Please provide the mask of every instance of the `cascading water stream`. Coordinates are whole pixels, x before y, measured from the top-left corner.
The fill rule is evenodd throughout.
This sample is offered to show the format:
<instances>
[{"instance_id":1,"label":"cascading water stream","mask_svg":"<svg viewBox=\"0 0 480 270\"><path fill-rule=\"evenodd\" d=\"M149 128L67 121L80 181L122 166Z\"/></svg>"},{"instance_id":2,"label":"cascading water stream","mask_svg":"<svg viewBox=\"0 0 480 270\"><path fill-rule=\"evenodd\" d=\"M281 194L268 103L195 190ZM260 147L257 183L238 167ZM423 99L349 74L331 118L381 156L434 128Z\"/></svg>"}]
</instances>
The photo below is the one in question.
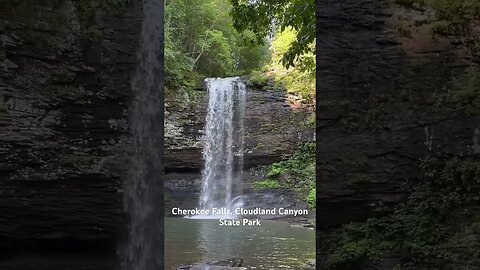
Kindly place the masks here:
<instances>
[{"instance_id":1,"label":"cascading water stream","mask_svg":"<svg viewBox=\"0 0 480 270\"><path fill-rule=\"evenodd\" d=\"M163 112L164 108L162 87L163 79L163 55L161 46L163 27L163 0L145 0L143 4L144 14L141 37L138 68L132 82L132 89L134 100L129 114L130 118L131 130L135 144L135 151L132 161L132 170L125 194L126 209L130 217L128 244L124 251L122 265L122 270L156 270L163 269L164 264L162 259L163 249L163 188L161 178L163 171L161 160L163 145Z\"/></svg>"},{"instance_id":2,"label":"cascading water stream","mask_svg":"<svg viewBox=\"0 0 480 270\"><path fill-rule=\"evenodd\" d=\"M209 96L208 111L206 119L204 141L203 155L205 164L202 174L202 187L200 199L200 207L204 209L221 208L233 209L232 200L233 196L241 195L242 191L243 174L244 122L246 88L243 82L237 77L230 78L211 78L206 80Z\"/></svg>"}]
</instances>

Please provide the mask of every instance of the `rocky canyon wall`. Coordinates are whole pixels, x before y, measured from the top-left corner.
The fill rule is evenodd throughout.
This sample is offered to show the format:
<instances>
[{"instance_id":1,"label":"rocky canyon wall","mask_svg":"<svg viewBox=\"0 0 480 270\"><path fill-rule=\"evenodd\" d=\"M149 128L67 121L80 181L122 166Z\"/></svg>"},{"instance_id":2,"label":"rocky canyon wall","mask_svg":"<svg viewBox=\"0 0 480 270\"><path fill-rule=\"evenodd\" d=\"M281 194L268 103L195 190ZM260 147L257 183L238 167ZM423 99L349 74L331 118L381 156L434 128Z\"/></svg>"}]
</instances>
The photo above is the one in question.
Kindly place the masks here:
<instances>
[{"instance_id":1,"label":"rocky canyon wall","mask_svg":"<svg viewBox=\"0 0 480 270\"><path fill-rule=\"evenodd\" d=\"M4 6L0 10L0 247L36 247L40 242L43 248L50 243L55 247L65 248L76 246L72 243L95 243L95 247L111 247L126 221L123 212L122 180L127 177L126 160L130 142L128 138L127 118L130 90L130 79L135 70L136 56L143 13L140 6L132 5L116 10L96 11L94 26L82 26L79 11L72 1L68 1L60 8L41 2L34 5L21 5L29 2L18 1L20 7Z\"/></svg>"},{"instance_id":2,"label":"rocky canyon wall","mask_svg":"<svg viewBox=\"0 0 480 270\"><path fill-rule=\"evenodd\" d=\"M319 174L317 182L319 224L323 227L336 226L353 221L359 221L387 213L408 195L411 185L420 181L420 160L428 155L465 157L479 154L478 138L480 127L480 116L466 112L452 97L459 93L456 85L459 80L466 80L467 69L472 63L472 57L465 46L454 36L436 35L430 11L400 4L405 1L342 0L338 1L317 1L317 167Z\"/></svg>"},{"instance_id":3,"label":"rocky canyon wall","mask_svg":"<svg viewBox=\"0 0 480 270\"><path fill-rule=\"evenodd\" d=\"M307 126L306 122L309 110L306 106L295 108L292 104L289 95L280 89L274 90L266 90L249 87L246 94L245 123L245 169L261 165L267 165L278 161L291 155L299 145L305 142L314 140L313 130ZM202 139L208 103L208 93L206 89L197 89L194 100L184 101L188 98L177 96L166 100L167 106L165 118L166 133L165 152L165 171L193 171L200 172L203 166L202 147Z\"/></svg>"}]
</instances>

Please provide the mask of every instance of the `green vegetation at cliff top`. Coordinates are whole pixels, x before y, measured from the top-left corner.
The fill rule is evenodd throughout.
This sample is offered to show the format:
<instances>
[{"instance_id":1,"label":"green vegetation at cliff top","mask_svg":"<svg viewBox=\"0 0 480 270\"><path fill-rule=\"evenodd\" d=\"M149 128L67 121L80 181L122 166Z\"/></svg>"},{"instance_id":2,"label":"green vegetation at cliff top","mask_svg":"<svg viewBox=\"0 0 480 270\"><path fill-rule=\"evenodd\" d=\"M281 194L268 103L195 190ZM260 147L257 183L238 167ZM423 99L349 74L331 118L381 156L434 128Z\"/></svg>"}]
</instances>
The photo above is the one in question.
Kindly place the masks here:
<instances>
[{"instance_id":1,"label":"green vegetation at cliff top","mask_svg":"<svg viewBox=\"0 0 480 270\"><path fill-rule=\"evenodd\" d=\"M315 0L259 0L255 1L237 0L231 0L233 6L232 15L235 28L240 31L249 30L255 33L259 41L276 31L283 32L288 29L293 30L295 35L291 43L288 44L288 47L281 56L281 63L287 69L297 65L302 56L311 53L315 53L314 47L311 45L315 43L316 31Z\"/></svg>"},{"instance_id":2,"label":"green vegetation at cliff top","mask_svg":"<svg viewBox=\"0 0 480 270\"><path fill-rule=\"evenodd\" d=\"M312 103L315 98L315 21L313 0L303 0L299 1L285 0L278 1L264 0L257 1L223 0L208 1L204 0L178 1L166 0L165 5L165 81L167 89L184 89L188 91L198 86L200 80L205 77L218 77L235 76L253 74L251 83L255 86L266 85L269 76L277 82L272 88L285 89L301 97L305 102Z\"/></svg>"},{"instance_id":3,"label":"green vegetation at cliff top","mask_svg":"<svg viewBox=\"0 0 480 270\"><path fill-rule=\"evenodd\" d=\"M309 43L310 51L298 56L294 62L295 66L287 66L282 63L284 57L288 52L297 37L295 29L289 28L282 31L277 31L270 45L270 60L262 67L261 71L255 71L250 74L250 84L258 88L263 88L267 89L269 80L275 82L274 89L281 90L285 89L289 93L296 95L300 98L303 103L310 104L314 104L316 95L316 74L315 70L316 66L315 53L315 43Z\"/></svg>"},{"instance_id":4,"label":"green vegetation at cliff top","mask_svg":"<svg viewBox=\"0 0 480 270\"><path fill-rule=\"evenodd\" d=\"M263 43L258 42L253 32L246 30L239 32L234 28L231 15L232 5L228 0L191 0L187 1L167 0L165 4L165 79L166 87L170 89L180 89L191 90L197 86L201 78L208 77L222 77L244 75L262 66L267 61L269 56L268 47Z\"/></svg>"},{"instance_id":5,"label":"green vegetation at cliff top","mask_svg":"<svg viewBox=\"0 0 480 270\"><path fill-rule=\"evenodd\" d=\"M272 36L270 47L271 58L261 70L263 76L271 79L275 82L274 89L286 89L289 93L297 95L303 103L315 104L315 43L316 39L315 22L315 0L302 0L298 1L288 0L261 0L257 1L231 0L234 6L232 14L235 28L242 30L249 30L255 33L258 39L267 36ZM254 73L251 77L252 85L262 81L258 73Z\"/></svg>"}]
</instances>

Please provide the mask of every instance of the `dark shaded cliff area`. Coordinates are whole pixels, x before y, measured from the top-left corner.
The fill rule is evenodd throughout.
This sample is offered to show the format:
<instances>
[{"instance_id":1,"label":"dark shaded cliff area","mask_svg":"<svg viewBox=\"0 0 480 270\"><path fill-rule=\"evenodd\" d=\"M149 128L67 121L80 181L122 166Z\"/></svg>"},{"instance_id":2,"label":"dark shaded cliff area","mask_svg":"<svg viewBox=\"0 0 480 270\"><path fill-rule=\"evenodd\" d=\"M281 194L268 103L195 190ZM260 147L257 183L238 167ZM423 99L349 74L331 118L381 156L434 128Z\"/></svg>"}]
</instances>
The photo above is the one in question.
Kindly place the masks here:
<instances>
[{"instance_id":1,"label":"dark shaded cliff area","mask_svg":"<svg viewBox=\"0 0 480 270\"><path fill-rule=\"evenodd\" d=\"M0 249L10 250L66 250L70 249L91 250L101 249L115 251L120 234L125 235L126 218L123 212L123 193L122 182L127 176L129 145L127 125L127 111L130 93L130 80L135 70L137 50L143 13L140 6L132 4L106 9L88 10L86 6L70 1L64 1L60 4L45 0L34 4L27 1L12 2L3 0L0 12Z\"/></svg>"},{"instance_id":2,"label":"dark shaded cliff area","mask_svg":"<svg viewBox=\"0 0 480 270\"><path fill-rule=\"evenodd\" d=\"M418 1L398 1L345 0L341 1L317 1L317 168L318 172L317 219L322 232L317 235L321 250L318 256L324 269L478 269L479 263L473 251L478 249L478 205L480 117L478 113L478 99L480 83L474 48L466 41L478 39L478 32L447 31L449 26L439 28L439 10L418 5ZM456 1L441 1L453 7ZM449 23L447 17L441 23Z\"/></svg>"}]
</instances>

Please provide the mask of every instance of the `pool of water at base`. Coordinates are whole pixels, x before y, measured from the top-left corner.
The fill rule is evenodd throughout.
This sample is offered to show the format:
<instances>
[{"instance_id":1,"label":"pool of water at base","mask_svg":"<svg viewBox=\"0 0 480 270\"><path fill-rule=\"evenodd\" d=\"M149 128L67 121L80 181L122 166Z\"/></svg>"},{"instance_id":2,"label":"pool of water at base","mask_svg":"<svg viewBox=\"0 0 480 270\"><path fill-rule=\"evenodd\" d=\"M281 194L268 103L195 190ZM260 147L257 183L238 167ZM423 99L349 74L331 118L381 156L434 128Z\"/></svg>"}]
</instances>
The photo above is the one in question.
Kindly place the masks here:
<instances>
[{"instance_id":1,"label":"pool of water at base","mask_svg":"<svg viewBox=\"0 0 480 270\"><path fill-rule=\"evenodd\" d=\"M308 269L307 262L315 259L315 231L310 229L294 227L285 222L262 220L260 226L219 226L219 221L214 219L205 220L197 219L187 219L175 217L167 217L165 221L165 270L173 270L182 265L187 265L201 262L222 260L234 257L239 257L243 259L245 267L249 269L293 269L297 270Z\"/></svg>"}]
</instances>

